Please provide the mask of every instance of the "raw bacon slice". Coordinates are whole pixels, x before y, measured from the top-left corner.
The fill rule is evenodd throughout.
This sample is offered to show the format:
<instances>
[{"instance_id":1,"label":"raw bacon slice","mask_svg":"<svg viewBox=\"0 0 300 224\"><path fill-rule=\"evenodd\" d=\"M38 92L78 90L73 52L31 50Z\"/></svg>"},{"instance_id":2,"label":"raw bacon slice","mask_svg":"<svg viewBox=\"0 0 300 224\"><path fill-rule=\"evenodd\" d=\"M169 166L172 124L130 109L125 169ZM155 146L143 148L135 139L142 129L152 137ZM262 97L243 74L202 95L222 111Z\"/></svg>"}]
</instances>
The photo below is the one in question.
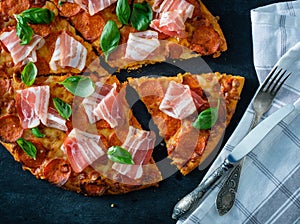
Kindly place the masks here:
<instances>
[{"instance_id":1,"label":"raw bacon slice","mask_svg":"<svg viewBox=\"0 0 300 224\"><path fill-rule=\"evenodd\" d=\"M81 130L74 128L65 140L63 144L63 149L66 153L69 161L74 171L78 173L80 172L99 158L105 154L103 145L100 140L100 136L81 131Z\"/></svg>"},{"instance_id":2,"label":"raw bacon slice","mask_svg":"<svg viewBox=\"0 0 300 224\"><path fill-rule=\"evenodd\" d=\"M79 4L82 8L88 11L91 16L104 9L116 2L117 0L83 0L74 0L75 2L75 3Z\"/></svg>"},{"instance_id":3,"label":"raw bacon slice","mask_svg":"<svg viewBox=\"0 0 300 224\"><path fill-rule=\"evenodd\" d=\"M69 35L64 31L56 40L55 49L49 64L50 64L50 68L54 71L58 71L58 68L62 68L71 67L79 70L82 71L85 66L87 54L87 49L78 41Z\"/></svg>"},{"instance_id":4,"label":"raw bacon slice","mask_svg":"<svg viewBox=\"0 0 300 224\"><path fill-rule=\"evenodd\" d=\"M160 1L162 0L156 0L152 7L153 11L157 12L158 13L168 12L177 10L181 10L185 12L183 17L184 21L188 18L192 18L193 12L195 7L194 6L194 5L184 0L177 0L169 1L171 0L166 0Z\"/></svg>"},{"instance_id":5,"label":"raw bacon slice","mask_svg":"<svg viewBox=\"0 0 300 224\"><path fill-rule=\"evenodd\" d=\"M151 157L155 143L156 137L154 133L155 132L140 130L130 126L129 131L126 138L124 143L123 143L122 147L128 150L132 156L135 165L131 165L115 163L113 164L112 168L122 174L132 179L138 179L143 175L143 170L142 165L148 164L151 158Z\"/></svg>"},{"instance_id":6,"label":"raw bacon slice","mask_svg":"<svg viewBox=\"0 0 300 224\"><path fill-rule=\"evenodd\" d=\"M182 38L186 37L187 33L185 32L185 28L184 11L180 10L174 10L176 11L165 12L161 13L161 18L152 20L150 27L163 33L170 36L176 36Z\"/></svg>"},{"instance_id":7,"label":"raw bacon slice","mask_svg":"<svg viewBox=\"0 0 300 224\"><path fill-rule=\"evenodd\" d=\"M160 45L160 43L158 39L158 34L157 32L148 30L148 31L139 32L135 33L130 33L126 48L125 58L130 59L136 60L137 61L141 61L147 59Z\"/></svg>"},{"instance_id":8,"label":"raw bacon slice","mask_svg":"<svg viewBox=\"0 0 300 224\"><path fill-rule=\"evenodd\" d=\"M16 97L16 106L18 115L19 115L22 126L24 129L36 127L40 124L40 121L38 117L35 113L34 109L32 108L28 102L22 99L21 94L17 94Z\"/></svg>"},{"instance_id":9,"label":"raw bacon slice","mask_svg":"<svg viewBox=\"0 0 300 224\"><path fill-rule=\"evenodd\" d=\"M160 110L166 114L174 118L182 120L183 119L191 115L195 112L196 112L196 107L193 100L189 86L187 85L180 84L173 81L171 81L168 86L168 88L164 97L159 107Z\"/></svg>"},{"instance_id":10,"label":"raw bacon slice","mask_svg":"<svg viewBox=\"0 0 300 224\"><path fill-rule=\"evenodd\" d=\"M113 87L113 85L108 85L104 84L101 82L96 82L95 85L95 92L91 95L90 96L85 98L82 102L84 108L87 116L91 124L95 123L98 119L94 113L93 112L101 101L110 91Z\"/></svg>"},{"instance_id":11,"label":"raw bacon slice","mask_svg":"<svg viewBox=\"0 0 300 224\"><path fill-rule=\"evenodd\" d=\"M109 92L101 101L96 107L93 112L96 116L98 120L103 119L108 122L112 129L118 126L123 124L125 121L125 113L121 100L121 94L117 92L117 88L116 84L113 84L112 88Z\"/></svg>"},{"instance_id":12,"label":"raw bacon slice","mask_svg":"<svg viewBox=\"0 0 300 224\"><path fill-rule=\"evenodd\" d=\"M47 120L47 116L50 94L50 90L49 86L40 86L36 87L31 87L23 90L19 90L18 89L16 98L17 100L17 111L22 123L22 127L25 128L32 128L38 126L40 123L40 119L43 124L46 124Z\"/></svg>"},{"instance_id":13,"label":"raw bacon slice","mask_svg":"<svg viewBox=\"0 0 300 224\"><path fill-rule=\"evenodd\" d=\"M47 121L45 125L48 127L55 128L63 131L67 131L68 129L66 125L66 120L61 117L57 111L53 108L49 107L47 117Z\"/></svg>"},{"instance_id":14,"label":"raw bacon slice","mask_svg":"<svg viewBox=\"0 0 300 224\"><path fill-rule=\"evenodd\" d=\"M207 101L207 100L204 99L194 91L191 90L191 94L193 99L193 101L195 105L197 110L203 105L208 102Z\"/></svg>"},{"instance_id":15,"label":"raw bacon slice","mask_svg":"<svg viewBox=\"0 0 300 224\"><path fill-rule=\"evenodd\" d=\"M43 38L41 36L34 34L30 43L26 45L22 45L21 46L19 37L16 34L16 30L14 29L8 32L4 32L0 35L0 39L10 53L12 57L14 64L19 64L17 63L22 62L22 64L25 64L30 61L35 62L37 61L36 50L37 50L43 46L45 42Z\"/></svg>"},{"instance_id":16,"label":"raw bacon slice","mask_svg":"<svg viewBox=\"0 0 300 224\"><path fill-rule=\"evenodd\" d=\"M153 6L153 10L158 13L158 17L151 22L150 27L158 31L170 36L175 36L180 38L184 38L188 35L185 31L185 23L188 18L192 18L193 12L195 7L191 4L184 0L177 0L171 1L167 0L161 1L157 0Z\"/></svg>"}]
</instances>

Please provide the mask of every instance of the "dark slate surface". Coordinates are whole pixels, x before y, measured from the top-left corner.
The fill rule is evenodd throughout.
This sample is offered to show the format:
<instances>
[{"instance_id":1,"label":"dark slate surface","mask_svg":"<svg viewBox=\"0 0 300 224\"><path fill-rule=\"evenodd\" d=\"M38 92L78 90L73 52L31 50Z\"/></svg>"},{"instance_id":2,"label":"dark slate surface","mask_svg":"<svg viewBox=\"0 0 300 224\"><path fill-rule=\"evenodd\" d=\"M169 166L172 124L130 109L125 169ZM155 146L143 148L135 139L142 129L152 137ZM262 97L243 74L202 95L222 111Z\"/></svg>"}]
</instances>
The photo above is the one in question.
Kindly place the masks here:
<instances>
[{"instance_id":1,"label":"dark slate surface","mask_svg":"<svg viewBox=\"0 0 300 224\"><path fill-rule=\"evenodd\" d=\"M88 197L63 190L44 181L38 180L28 172L23 171L20 164L16 163L7 151L1 146L0 153L0 223L107 223L176 223L171 218L171 214L174 206L178 200L193 189L203 177L206 171L200 171L197 169L187 176L183 177L177 173L161 182L159 188L151 188L123 195L98 197ZM266 0L233 0L229 1L209 0L203 1L213 14L220 16L220 23L228 42L228 51L222 54L220 58L214 59L205 56L204 60L209 64L213 71L217 71L231 73L235 75L241 75L246 77L246 82L241 101L238 106L237 111L231 123L226 132L223 144L230 135L241 118L246 108L258 85L253 65L250 13L250 9L278 1ZM115 207L111 208L112 203Z\"/></svg>"}]
</instances>

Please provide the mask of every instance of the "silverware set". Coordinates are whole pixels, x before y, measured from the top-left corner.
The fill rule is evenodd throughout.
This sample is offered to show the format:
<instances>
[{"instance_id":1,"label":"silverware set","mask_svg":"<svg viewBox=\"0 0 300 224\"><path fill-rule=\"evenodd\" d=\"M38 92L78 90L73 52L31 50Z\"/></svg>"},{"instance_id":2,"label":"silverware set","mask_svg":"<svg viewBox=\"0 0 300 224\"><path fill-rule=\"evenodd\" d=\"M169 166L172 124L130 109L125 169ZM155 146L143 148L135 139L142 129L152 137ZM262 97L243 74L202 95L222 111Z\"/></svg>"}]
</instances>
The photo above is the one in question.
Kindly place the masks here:
<instances>
[{"instance_id":1,"label":"silverware set","mask_svg":"<svg viewBox=\"0 0 300 224\"><path fill-rule=\"evenodd\" d=\"M242 169L243 158L248 152L244 155L238 155L239 159L231 161L225 160L221 166L210 176L205 180L202 181L195 190L191 192L177 203L173 211L172 218L177 219L179 218L189 211L211 190L215 187L217 182L221 181L227 173L229 173L217 195L216 204L217 209L220 215L226 214L232 207L234 203L239 181L240 173ZM263 115L269 110L274 99L279 90L288 77L292 74L278 65L276 65L271 71L263 83L257 91L252 102L252 106L254 111L254 116L249 132L250 132L245 138L253 132L257 132L256 127L259 123ZM242 143L245 139L244 138L235 149ZM264 136L266 133L262 133ZM240 154L244 153L239 152Z\"/></svg>"}]
</instances>

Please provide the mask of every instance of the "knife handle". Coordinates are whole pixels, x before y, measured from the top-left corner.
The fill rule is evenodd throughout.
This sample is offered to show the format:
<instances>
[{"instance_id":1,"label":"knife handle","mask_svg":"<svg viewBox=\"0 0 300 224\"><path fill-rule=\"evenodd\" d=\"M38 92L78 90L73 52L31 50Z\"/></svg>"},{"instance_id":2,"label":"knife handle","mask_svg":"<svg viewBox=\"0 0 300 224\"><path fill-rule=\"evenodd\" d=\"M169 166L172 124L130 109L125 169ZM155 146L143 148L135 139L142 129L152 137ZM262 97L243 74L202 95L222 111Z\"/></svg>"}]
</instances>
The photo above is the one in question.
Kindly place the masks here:
<instances>
[{"instance_id":1,"label":"knife handle","mask_svg":"<svg viewBox=\"0 0 300 224\"><path fill-rule=\"evenodd\" d=\"M217 184L220 180L227 172L233 168L234 164L230 163L226 158L223 163L210 175L203 181L191 192L183 198L175 205L172 216L173 219L177 219L187 212L206 194L208 190L212 190Z\"/></svg>"}]
</instances>

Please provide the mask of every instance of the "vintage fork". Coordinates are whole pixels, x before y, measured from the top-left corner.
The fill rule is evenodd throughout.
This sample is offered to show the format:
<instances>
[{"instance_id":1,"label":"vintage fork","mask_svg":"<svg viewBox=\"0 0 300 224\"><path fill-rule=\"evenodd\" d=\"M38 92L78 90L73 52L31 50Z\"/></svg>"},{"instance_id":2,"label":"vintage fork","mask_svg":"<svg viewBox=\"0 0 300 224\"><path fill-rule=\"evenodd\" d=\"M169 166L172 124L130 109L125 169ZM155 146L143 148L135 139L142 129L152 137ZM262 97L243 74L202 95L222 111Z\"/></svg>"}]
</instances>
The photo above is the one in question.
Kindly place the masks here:
<instances>
[{"instance_id":1,"label":"vintage fork","mask_svg":"<svg viewBox=\"0 0 300 224\"><path fill-rule=\"evenodd\" d=\"M274 100L275 96L285 81L292 73L287 74L287 70L282 69L277 66L275 66L268 75L264 82L257 91L255 96L252 102L252 104L254 111L254 117L251 124L249 131L255 127L259 122L264 114L270 109L273 100ZM216 206L218 211L220 215L226 214L232 207L234 203L239 181L240 174L242 167L243 160L238 164L236 165L226 179L222 186L217 195L216 202Z\"/></svg>"}]
</instances>

